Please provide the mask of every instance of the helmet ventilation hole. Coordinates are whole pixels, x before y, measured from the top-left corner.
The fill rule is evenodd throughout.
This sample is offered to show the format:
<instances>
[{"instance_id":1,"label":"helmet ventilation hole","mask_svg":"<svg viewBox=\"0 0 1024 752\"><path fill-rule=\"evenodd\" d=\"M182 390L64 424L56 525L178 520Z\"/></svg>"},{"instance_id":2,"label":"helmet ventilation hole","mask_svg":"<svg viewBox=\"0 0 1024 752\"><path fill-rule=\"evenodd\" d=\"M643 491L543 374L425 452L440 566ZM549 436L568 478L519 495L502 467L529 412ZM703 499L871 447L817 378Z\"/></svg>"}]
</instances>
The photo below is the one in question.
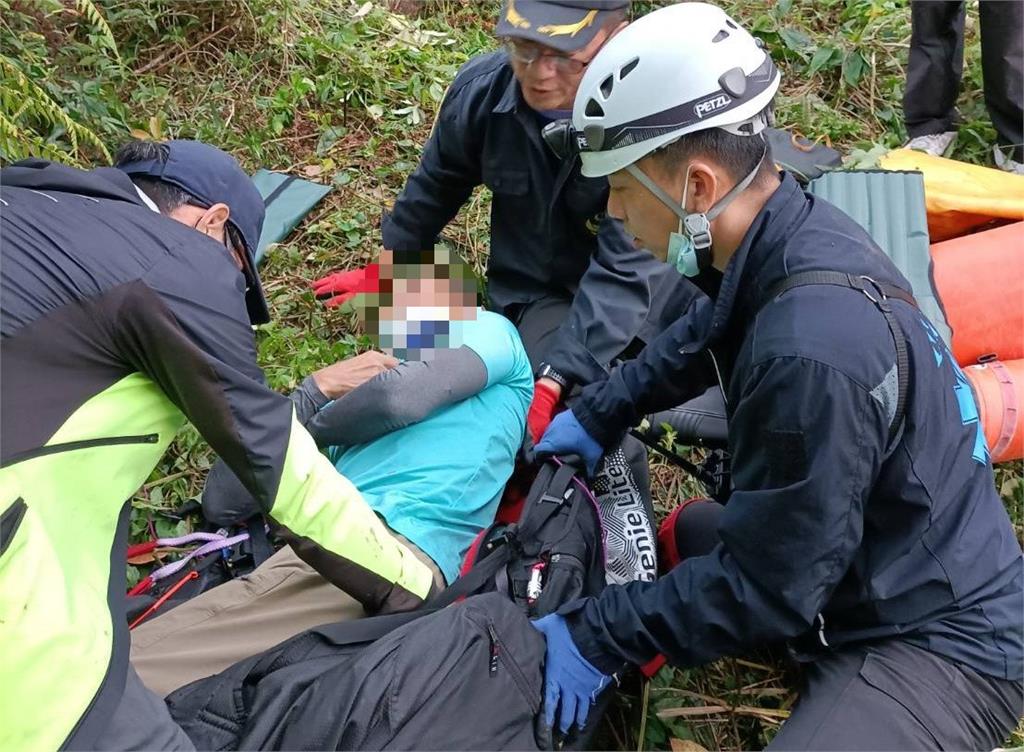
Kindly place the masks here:
<instances>
[{"instance_id":1,"label":"helmet ventilation hole","mask_svg":"<svg viewBox=\"0 0 1024 752\"><path fill-rule=\"evenodd\" d=\"M712 43L718 43L729 37L729 32L724 29L720 29L712 40Z\"/></svg>"},{"instance_id":2,"label":"helmet ventilation hole","mask_svg":"<svg viewBox=\"0 0 1024 752\"><path fill-rule=\"evenodd\" d=\"M603 117L605 114L601 106L594 98L590 98L587 103L585 110L585 115L588 117Z\"/></svg>"},{"instance_id":3,"label":"helmet ventilation hole","mask_svg":"<svg viewBox=\"0 0 1024 752\"><path fill-rule=\"evenodd\" d=\"M627 63L620 69L618 77L620 81L623 79L636 68L639 62L639 58L637 56Z\"/></svg>"},{"instance_id":4,"label":"helmet ventilation hole","mask_svg":"<svg viewBox=\"0 0 1024 752\"><path fill-rule=\"evenodd\" d=\"M606 100L611 94L614 83L613 77L614 76L610 75L604 79L600 85L600 92Z\"/></svg>"},{"instance_id":5,"label":"helmet ventilation hole","mask_svg":"<svg viewBox=\"0 0 1024 752\"><path fill-rule=\"evenodd\" d=\"M726 25L733 29L738 29L738 27L732 20L728 19L726 21Z\"/></svg>"}]
</instances>

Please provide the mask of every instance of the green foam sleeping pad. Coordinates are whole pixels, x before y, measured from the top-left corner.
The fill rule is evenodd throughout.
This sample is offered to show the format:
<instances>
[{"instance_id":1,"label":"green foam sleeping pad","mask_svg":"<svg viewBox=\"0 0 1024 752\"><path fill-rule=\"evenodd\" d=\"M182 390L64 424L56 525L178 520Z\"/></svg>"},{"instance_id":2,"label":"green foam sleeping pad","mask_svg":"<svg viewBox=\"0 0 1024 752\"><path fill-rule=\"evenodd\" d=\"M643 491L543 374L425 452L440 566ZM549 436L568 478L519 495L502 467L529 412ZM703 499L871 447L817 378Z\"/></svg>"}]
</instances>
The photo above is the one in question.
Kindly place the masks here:
<instances>
[{"instance_id":1,"label":"green foam sleeping pad","mask_svg":"<svg viewBox=\"0 0 1024 752\"><path fill-rule=\"evenodd\" d=\"M283 241L299 223L331 189L329 186L305 180L289 175L262 169L253 175L252 179L264 200L266 209L266 214L255 257L257 265L261 262L270 244Z\"/></svg>"},{"instance_id":2,"label":"green foam sleeping pad","mask_svg":"<svg viewBox=\"0 0 1024 752\"><path fill-rule=\"evenodd\" d=\"M923 177L919 171L856 170L828 172L810 182L808 192L824 199L841 209L863 227L909 281L920 308L949 346L951 339L951 331L933 284Z\"/></svg>"}]
</instances>

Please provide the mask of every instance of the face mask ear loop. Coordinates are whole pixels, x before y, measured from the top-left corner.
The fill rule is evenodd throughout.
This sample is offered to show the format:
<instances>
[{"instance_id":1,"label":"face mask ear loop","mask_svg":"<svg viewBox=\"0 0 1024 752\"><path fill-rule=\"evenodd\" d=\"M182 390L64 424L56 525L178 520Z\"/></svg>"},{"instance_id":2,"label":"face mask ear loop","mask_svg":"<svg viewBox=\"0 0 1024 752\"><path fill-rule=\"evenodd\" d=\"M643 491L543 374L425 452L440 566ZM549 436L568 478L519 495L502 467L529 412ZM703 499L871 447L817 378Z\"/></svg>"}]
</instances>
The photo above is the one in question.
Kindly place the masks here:
<instances>
[{"instance_id":1,"label":"face mask ear loop","mask_svg":"<svg viewBox=\"0 0 1024 752\"><path fill-rule=\"evenodd\" d=\"M767 153L767 144L766 144L758 161L752 170L710 209L706 214L709 221L713 220L743 191L752 183L759 171Z\"/></svg>"}]
</instances>

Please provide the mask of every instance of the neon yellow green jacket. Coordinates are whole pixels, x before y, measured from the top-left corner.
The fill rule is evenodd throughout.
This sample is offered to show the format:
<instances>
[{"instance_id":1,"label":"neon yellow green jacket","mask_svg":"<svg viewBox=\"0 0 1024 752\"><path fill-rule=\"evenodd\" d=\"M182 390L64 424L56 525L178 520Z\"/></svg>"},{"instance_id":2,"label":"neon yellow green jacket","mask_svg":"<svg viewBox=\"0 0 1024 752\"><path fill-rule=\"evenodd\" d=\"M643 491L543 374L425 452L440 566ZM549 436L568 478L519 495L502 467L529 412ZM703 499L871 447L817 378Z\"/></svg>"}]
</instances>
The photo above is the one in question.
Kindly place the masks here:
<instances>
[{"instance_id":1,"label":"neon yellow green jacket","mask_svg":"<svg viewBox=\"0 0 1024 752\"><path fill-rule=\"evenodd\" d=\"M244 281L220 246L195 231L144 208L124 174L109 168L85 172L38 161L0 171L0 472L0 684L0 750L89 748L120 699L127 671L129 637L124 612L126 538L130 496L144 482L183 423L189 419L271 516L309 556L323 575L374 610L401 610L422 602L432 584L429 570L391 536L351 483L338 474L295 418L291 401L267 388L256 362L255 344L244 301Z\"/></svg>"}]
</instances>

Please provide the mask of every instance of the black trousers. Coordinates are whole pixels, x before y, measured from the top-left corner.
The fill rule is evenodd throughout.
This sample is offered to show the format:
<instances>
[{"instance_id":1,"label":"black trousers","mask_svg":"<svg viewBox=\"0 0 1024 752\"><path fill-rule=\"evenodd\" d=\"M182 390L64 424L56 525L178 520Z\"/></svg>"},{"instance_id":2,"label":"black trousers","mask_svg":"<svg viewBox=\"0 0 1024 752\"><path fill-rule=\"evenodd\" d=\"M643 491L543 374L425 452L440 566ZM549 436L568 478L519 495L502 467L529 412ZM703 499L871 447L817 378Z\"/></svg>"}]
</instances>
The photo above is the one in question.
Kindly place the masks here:
<instances>
[{"instance_id":1,"label":"black trousers","mask_svg":"<svg viewBox=\"0 0 1024 752\"><path fill-rule=\"evenodd\" d=\"M812 663L801 664L802 686L791 715L767 749L774 750L991 750L1001 745L1024 712L1024 685L987 676L897 638L871 644L841 648ZM691 503L676 517L675 537L680 559L707 554L720 540L717 529L723 507L713 501Z\"/></svg>"},{"instance_id":2,"label":"black trousers","mask_svg":"<svg viewBox=\"0 0 1024 752\"><path fill-rule=\"evenodd\" d=\"M912 32L904 98L904 114L907 130L911 138L954 130L957 119L956 100L959 92L963 61L965 5L961 0L915 0L911 5ZM984 94L986 105L1000 145L1013 148L1011 156L1016 162L1024 160L1024 0L980 0L979 6Z\"/></svg>"}]
</instances>

